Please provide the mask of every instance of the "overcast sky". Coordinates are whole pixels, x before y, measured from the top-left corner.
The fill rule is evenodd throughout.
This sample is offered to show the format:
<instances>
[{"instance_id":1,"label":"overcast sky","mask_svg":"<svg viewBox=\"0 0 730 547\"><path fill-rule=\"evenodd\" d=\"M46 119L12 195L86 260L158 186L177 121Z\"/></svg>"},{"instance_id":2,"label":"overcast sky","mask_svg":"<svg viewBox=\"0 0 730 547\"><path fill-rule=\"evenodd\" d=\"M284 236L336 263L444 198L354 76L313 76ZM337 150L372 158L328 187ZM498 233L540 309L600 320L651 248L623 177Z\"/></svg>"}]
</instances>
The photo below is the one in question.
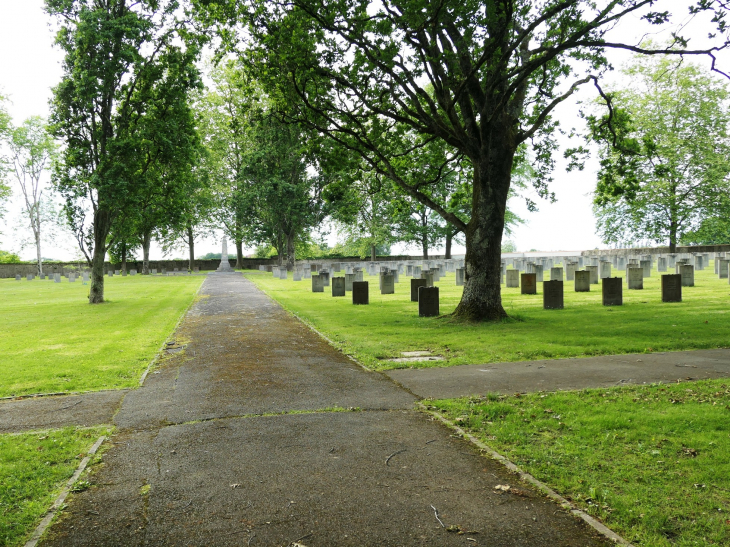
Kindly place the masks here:
<instances>
[{"instance_id":1,"label":"overcast sky","mask_svg":"<svg viewBox=\"0 0 730 547\"><path fill-rule=\"evenodd\" d=\"M60 79L62 54L53 44L53 32L49 25L50 21L42 9L43 0L0 0L0 93L10 96L9 110L16 124L32 115L47 116L51 89ZM509 206L527 221L509 238L516 243L518 250L581 250L603 246L595 233L595 221L592 214L590 194L595 184L596 163L593 159L583 172L565 173L562 161L558 161L551 190L555 193L558 202L550 203L536 199L540 211L532 214L526 210L523 200L513 200ZM10 205L11 213L0 231L0 249L19 252L24 259L31 259L35 254L31 247L20 250L24 230L19 216L20 204L17 193ZM51 251L44 251L43 256L69 260L79 253L69 235L59 234ZM565 130L579 125L574 100L570 99L561 105L556 115ZM647 29L634 17L625 21L615 31L627 40L637 41ZM219 243L209 241L198 244L195 251L198 255L220 250ZM695 30L705 35L712 29L695 21ZM627 55L614 55L612 59L617 67ZM162 258L159 249L153 249L153 258ZM593 95L583 94L583 99L590 99ZM455 253L463 252L463 248L454 248ZM418 249L414 247L410 254L418 254ZM673 22L679 24L683 22L679 17ZM187 256L181 252L177 256Z\"/></svg>"}]
</instances>

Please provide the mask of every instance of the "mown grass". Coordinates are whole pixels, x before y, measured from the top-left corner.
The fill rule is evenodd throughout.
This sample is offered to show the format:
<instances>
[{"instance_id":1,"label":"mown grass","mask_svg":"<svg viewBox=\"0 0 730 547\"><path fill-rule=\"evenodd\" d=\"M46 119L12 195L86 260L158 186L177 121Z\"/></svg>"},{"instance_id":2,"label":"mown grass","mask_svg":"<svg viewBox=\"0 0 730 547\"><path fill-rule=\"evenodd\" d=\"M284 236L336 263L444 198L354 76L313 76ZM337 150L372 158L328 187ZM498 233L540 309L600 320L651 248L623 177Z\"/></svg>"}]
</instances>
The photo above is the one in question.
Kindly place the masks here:
<instances>
[{"instance_id":1,"label":"mown grass","mask_svg":"<svg viewBox=\"0 0 730 547\"><path fill-rule=\"evenodd\" d=\"M64 392L125 388L133 386L171 332L180 316L192 301L203 280L203 276L139 276L105 278L106 303L92 306L87 301L89 287L78 280L73 284L64 279L60 284L48 280L20 281L0 279L0 317L3 324L0 339L0 396L14 396L35 393Z\"/></svg>"},{"instance_id":2,"label":"mown grass","mask_svg":"<svg viewBox=\"0 0 730 547\"><path fill-rule=\"evenodd\" d=\"M102 435L110 434L109 428L100 426L91 428L68 428L38 432L0 435L0 545L10 546L21 545L26 541L63 487L93 444Z\"/></svg>"},{"instance_id":3,"label":"mown grass","mask_svg":"<svg viewBox=\"0 0 730 547\"><path fill-rule=\"evenodd\" d=\"M591 285L591 293L575 293L572 282L565 282L565 310L543 310L541 283L537 295L520 295L519 289L502 287L503 304L511 319L500 323L482 324L455 322L448 317L418 318L417 303L410 302L410 278L402 275L393 295L381 295L378 289L378 277L364 276L370 283L370 306L352 306L350 292L343 298L333 298L329 287L322 293L311 293L311 281L280 280L254 271L245 274L263 290L290 311L311 324L368 367L377 370L416 366L444 366L613 354L727 347L730 343L730 287L727 280L716 279L712 263L708 269L696 273L696 287L683 287L683 303L661 303L660 275L655 271L644 282L644 290L627 290L624 282L624 305L620 307L602 307L600 285ZM451 273L435 284L440 287L440 310L443 315L451 313L459 302L462 290ZM398 364L384 360L412 350L429 350L444 357L445 361Z\"/></svg>"},{"instance_id":4,"label":"mown grass","mask_svg":"<svg viewBox=\"0 0 730 547\"><path fill-rule=\"evenodd\" d=\"M606 524L632 543L651 547L711 545L730 545L730 391L726 380L710 380L691 383L638 386L570 392L536 393L517 397L489 395L480 398L428 401L427 405L442 412L527 471Z\"/></svg>"}]
</instances>

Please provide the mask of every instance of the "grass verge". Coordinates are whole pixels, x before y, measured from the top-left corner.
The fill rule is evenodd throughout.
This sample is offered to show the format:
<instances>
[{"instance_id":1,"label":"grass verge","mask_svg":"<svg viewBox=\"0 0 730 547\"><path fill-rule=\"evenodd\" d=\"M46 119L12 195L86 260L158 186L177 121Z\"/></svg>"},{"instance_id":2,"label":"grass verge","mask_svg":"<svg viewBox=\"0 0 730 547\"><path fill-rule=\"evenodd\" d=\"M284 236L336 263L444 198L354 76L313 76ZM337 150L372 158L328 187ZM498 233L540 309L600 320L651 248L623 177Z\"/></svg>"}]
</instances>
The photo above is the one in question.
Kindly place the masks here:
<instances>
[{"instance_id":1,"label":"grass verge","mask_svg":"<svg viewBox=\"0 0 730 547\"><path fill-rule=\"evenodd\" d=\"M441 366L631 353L727 347L730 328L730 288L726 280L716 279L712 263L708 269L696 272L696 287L683 287L683 303L661 303L660 275L652 271L652 276L644 281L645 290L624 290L624 305L619 307L602 307L600 285L591 285L591 293L575 293L572 282L565 282L565 310L543 310L541 284L537 295L520 295L518 289L502 287L503 305L513 319L500 323L474 324L455 322L447 318L418 318L417 303L410 302L410 279L402 274L393 295L379 295L377 277L364 276L370 283L370 306L352 306L350 292L343 298L333 298L329 287L322 293L311 293L311 281L280 280L258 272L246 272L247 277L284 307L322 332L346 353L354 356L365 365L376 370L410 367ZM455 286L455 274L451 273L435 284L440 287L440 312L450 314L459 302L463 288ZM400 356L400 351L427 350L444 357L444 361L393 363L386 359Z\"/></svg>"},{"instance_id":2,"label":"grass verge","mask_svg":"<svg viewBox=\"0 0 730 547\"><path fill-rule=\"evenodd\" d=\"M67 280L59 284L47 280L21 281L6 279L0 280L0 315L3 319L3 335L0 339L0 396L14 396L35 393L66 392L114 389L134 386L149 363L157 353L162 343L170 334L181 314L187 309L205 277L199 276L119 276L105 280L106 303L92 306L87 302L88 288L79 281L70 284Z\"/></svg>"},{"instance_id":3,"label":"grass verge","mask_svg":"<svg viewBox=\"0 0 730 547\"><path fill-rule=\"evenodd\" d=\"M693 383L653 385L554 393L536 393L518 397L489 395L478 398L424 401L428 408L438 410L528 472L635 544L655 547L709 545L730 545L730 391L726 380L708 380Z\"/></svg>"},{"instance_id":4,"label":"grass verge","mask_svg":"<svg viewBox=\"0 0 730 547\"><path fill-rule=\"evenodd\" d=\"M57 496L66 482L72 475L87 452L101 435L109 434L111 428L100 426L89 428L68 428L38 432L0 435L0 545L12 546L21 545L26 541Z\"/></svg>"}]
</instances>

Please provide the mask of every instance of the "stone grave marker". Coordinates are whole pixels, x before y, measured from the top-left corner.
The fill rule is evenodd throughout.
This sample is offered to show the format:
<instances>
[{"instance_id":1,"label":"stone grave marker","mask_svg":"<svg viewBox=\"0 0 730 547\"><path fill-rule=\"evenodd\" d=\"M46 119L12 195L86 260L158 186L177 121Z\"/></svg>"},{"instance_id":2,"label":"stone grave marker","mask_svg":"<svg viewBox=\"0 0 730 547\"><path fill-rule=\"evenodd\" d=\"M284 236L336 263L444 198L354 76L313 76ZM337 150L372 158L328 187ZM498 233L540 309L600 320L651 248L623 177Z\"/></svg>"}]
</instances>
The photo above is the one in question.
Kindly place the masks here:
<instances>
[{"instance_id":1,"label":"stone grave marker","mask_svg":"<svg viewBox=\"0 0 730 547\"><path fill-rule=\"evenodd\" d=\"M29 281L32 281L34 279L34 275L32 274L27 274L26 278L28 282Z\"/></svg>"},{"instance_id":2,"label":"stone grave marker","mask_svg":"<svg viewBox=\"0 0 730 547\"><path fill-rule=\"evenodd\" d=\"M323 278L320 274L315 276L311 276L312 286L312 292L324 292L324 289Z\"/></svg>"},{"instance_id":3,"label":"stone grave marker","mask_svg":"<svg viewBox=\"0 0 730 547\"><path fill-rule=\"evenodd\" d=\"M411 281L411 288L410 297L412 302L418 302L419 294L419 287L426 287L426 280L424 279L413 278Z\"/></svg>"},{"instance_id":4,"label":"stone grave marker","mask_svg":"<svg viewBox=\"0 0 730 547\"><path fill-rule=\"evenodd\" d=\"M610 277L602 280L602 302L604 306L620 306L623 304L622 293L622 278L618 277Z\"/></svg>"},{"instance_id":5,"label":"stone grave marker","mask_svg":"<svg viewBox=\"0 0 730 547\"><path fill-rule=\"evenodd\" d=\"M598 266L588 265L589 266L585 266L585 271L588 271L590 275L590 284L598 284L599 282L599 270L598 272L599 267Z\"/></svg>"},{"instance_id":6,"label":"stone grave marker","mask_svg":"<svg viewBox=\"0 0 730 547\"><path fill-rule=\"evenodd\" d=\"M565 269L566 275L566 281L570 281L574 280L575 276L574 275L577 270L577 264L574 262L567 262L566 265Z\"/></svg>"},{"instance_id":7,"label":"stone grave marker","mask_svg":"<svg viewBox=\"0 0 730 547\"><path fill-rule=\"evenodd\" d=\"M729 277L730 260L724 259L717 259L716 261L718 264L718 275L720 279L724 279Z\"/></svg>"},{"instance_id":8,"label":"stone grave marker","mask_svg":"<svg viewBox=\"0 0 730 547\"><path fill-rule=\"evenodd\" d=\"M353 305L365 305L369 304L369 283L366 281L353 281L352 295L352 299Z\"/></svg>"},{"instance_id":9,"label":"stone grave marker","mask_svg":"<svg viewBox=\"0 0 730 547\"><path fill-rule=\"evenodd\" d=\"M357 270L355 273L356 276L355 279L356 282L364 282L364 271L362 270Z\"/></svg>"},{"instance_id":10,"label":"stone grave marker","mask_svg":"<svg viewBox=\"0 0 730 547\"><path fill-rule=\"evenodd\" d=\"M563 268L561 267L552 267L550 270L550 281L562 281L563 279Z\"/></svg>"},{"instance_id":11,"label":"stone grave marker","mask_svg":"<svg viewBox=\"0 0 730 547\"><path fill-rule=\"evenodd\" d=\"M599 275L600 279L610 278L611 276L612 263L608 261L601 261L599 264Z\"/></svg>"},{"instance_id":12,"label":"stone grave marker","mask_svg":"<svg viewBox=\"0 0 730 547\"><path fill-rule=\"evenodd\" d=\"M456 286L462 286L464 285L465 273L465 269L463 268L456 268L455 273L455 280Z\"/></svg>"},{"instance_id":13,"label":"stone grave marker","mask_svg":"<svg viewBox=\"0 0 730 547\"><path fill-rule=\"evenodd\" d=\"M302 270L298 269L295 269L293 273L293 281L298 282L300 282L302 279L303 274Z\"/></svg>"},{"instance_id":14,"label":"stone grave marker","mask_svg":"<svg viewBox=\"0 0 730 547\"><path fill-rule=\"evenodd\" d=\"M426 287L433 287L434 285L434 276L432 272L430 271L422 271L421 274L421 278L425 280L426 282Z\"/></svg>"},{"instance_id":15,"label":"stone grave marker","mask_svg":"<svg viewBox=\"0 0 730 547\"><path fill-rule=\"evenodd\" d=\"M413 277L420 277L422 274L422 267L420 266L413 266Z\"/></svg>"},{"instance_id":16,"label":"stone grave marker","mask_svg":"<svg viewBox=\"0 0 730 547\"><path fill-rule=\"evenodd\" d=\"M681 283L683 287L692 287L695 285L694 276L694 267L691 265L682 265L680 273L681 277Z\"/></svg>"},{"instance_id":17,"label":"stone grave marker","mask_svg":"<svg viewBox=\"0 0 730 547\"><path fill-rule=\"evenodd\" d=\"M109 270L108 273L108 277L110 278L114 276L114 272L111 270Z\"/></svg>"},{"instance_id":18,"label":"stone grave marker","mask_svg":"<svg viewBox=\"0 0 730 547\"><path fill-rule=\"evenodd\" d=\"M640 260L639 264L643 271L644 278L648 278L651 277L652 264L650 260Z\"/></svg>"},{"instance_id":19,"label":"stone grave marker","mask_svg":"<svg viewBox=\"0 0 730 547\"><path fill-rule=\"evenodd\" d=\"M439 316L439 287L419 287L418 306L419 304L419 316L424 317Z\"/></svg>"},{"instance_id":20,"label":"stone grave marker","mask_svg":"<svg viewBox=\"0 0 730 547\"><path fill-rule=\"evenodd\" d=\"M356 281L356 274L354 273L346 273L345 276L345 288L346 292L351 292L353 283L354 282Z\"/></svg>"},{"instance_id":21,"label":"stone grave marker","mask_svg":"<svg viewBox=\"0 0 730 547\"><path fill-rule=\"evenodd\" d=\"M544 269L543 265L539 264L535 264L533 267L533 272L536 276L536 280L539 284L540 283L544 281L543 276Z\"/></svg>"},{"instance_id":22,"label":"stone grave marker","mask_svg":"<svg viewBox=\"0 0 730 547\"><path fill-rule=\"evenodd\" d=\"M564 309L564 282L561 280L552 280L543 282L543 305L544 309Z\"/></svg>"},{"instance_id":23,"label":"stone grave marker","mask_svg":"<svg viewBox=\"0 0 730 547\"><path fill-rule=\"evenodd\" d=\"M681 274L666 274L661 276L661 280L662 302L682 302L682 278Z\"/></svg>"},{"instance_id":24,"label":"stone grave marker","mask_svg":"<svg viewBox=\"0 0 730 547\"><path fill-rule=\"evenodd\" d=\"M15 276L15 280L17 281L21 281L21 276L20 274L16 274Z\"/></svg>"},{"instance_id":25,"label":"stone grave marker","mask_svg":"<svg viewBox=\"0 0 730 547\"><path fill-rule=\"evenodd\" d=\"M666 272L667 270L667 258L665 257L661 257L661 256L657 258L657 271L660 272Z\"/></svg>"},{"instance_id":26,"label":"stone grave marker","mask_svg":"<svg viewBox=\"0 0 730 547\"><path fill-rule=\"evenodd\" d=\"M520 275L521 294L537 294L537 275L534 273L524 273Z\"/></svg>"},{"instance_id":27,"label":"stone grave marker","mask_svg":"<svg viewBox=\"0 0 730 547\"><path fill-rule=\"evenodd\" d=\"M698 254L695 258L695 269L698 270L704 270L705 265L704 256Z\"/></svg>"},{"instance_id":28,"label":"stone grave marker","mask_svg":"<svg viewBox=\"0 0 730 547\"><path fill-rule=\"evenodd\" d=\"M574 288L575 292L590 292L590 272L586 270L576 270L574 273Z\"/></svg>"},{"instance_id":29,"label":"stone grave marker","mask_svg":"<svg viewBox=\"0 0 730 547\"><path fill-rule=\"evenodd\" d=\"M74 273L68 273L67 277L69 282L75 282L76 278L76 277Z\"/></svg>"},{"instance_id":30,"label":"stone grave marker","mask_svg":"<svg viewBox=\"0 0 730 547\"><path fill-rule=\"evenodd\" d=\"M54 273L54 282L56 283L60 283L61 281L61 277L60 273L56 273L55 275Z\"/></svg>"},{"instance_id":31,"label":"stone grave marker","mask_svg":"<svg viewBox=\"0 0 730 547\"><path fill-rule=\"evenodd\" d=\"M381 294L394 294L395 278L394 274L390 273L381 275L381 279L382 283L381 290Z\"/></svg>"},{"instance_id":32,"label":"stone grave marker","mask_svg":"<svg viewBox=\"0 0 730 547\"><path fill-rule=\"evenodd\" d=\"M138 272L134 269L130 270L129 274L132 276L136 275L137 273Z\"/></svg>"},{"instance_id":33,"label":"stone grave marker","mask_svg":"<svg viewBox=\"0 0 730 547\"><path fill-rule=\"evenodd\" d=\"M322 278L322 283L325 287L330 285L330 275L328 271L326 270L322 270L318 273Z\"/></svg>"},{"instance_id":34,"label":"stone grave marker","mask_svg":"<svg viewBox=\"0 0 730 547\"><path fill-rule=\"evenodd\" d=\"M643 290L644 269L640 267L627 267L627 281L629 290Z\"/></svg>"},{"instance_id":35,"label":"stone grave marker","mask_svg":"<svg viewBox=\"0 0 730 547\"><path fill-rule=\"evenodd\" d=\"M303 275L304 279L309 279L312 277L311 273L312 273L310 268L305 268L303 272Z\"/></svg>"},{"instance_id":36,"label":"stone grave marker","mask_svg":"<svg viewBox=\"0 0 730 547\"><path fill-rule=\"evenodd\" d=\"M83 284L87 284L89 281L89 273L87 272L83 272L82 277Z\"/></svg>"},{"instance_id":37,"label":"stone grave marker","mask_svg":"<svg viewBox=\"0 0 730 547\"><path fill-rule=\"evenodd\" d=\"M338 273L341 271L341 267L340 263L334 263L333 262L332 267L333 272Z\"/></svg>"},{"instance_id":38,"label":"stone grave marker","mask_svg":"<svg viewBox=\"0 0 730 547\"><path fill-rule=\"evenodd\" d=\"M46 276L46 275L42 273L41 275L40 273L40 278L41 280L45 280Z\"/></svg>"},{"instance_id":39,"label":"stone grave marker","mask_svg":"<svg viewBox=\"0 0 730 547\"><path fill-rule=\"evenodd\" d=\"M331 291L333 297L343 297L346 295L345 282L345 277L332 277L331 282Z\"/></svg>"},{"instance_id":40,"label":"stone grave marker","mask_svg":"<svg viewBox=\"0 0 730 547\"><path fill-rule=\"evenodd\" d=\"M520 275L520 271L517 269L506 270L506 288L515 288L519 287Z\"/></svg>"}]
</instances>

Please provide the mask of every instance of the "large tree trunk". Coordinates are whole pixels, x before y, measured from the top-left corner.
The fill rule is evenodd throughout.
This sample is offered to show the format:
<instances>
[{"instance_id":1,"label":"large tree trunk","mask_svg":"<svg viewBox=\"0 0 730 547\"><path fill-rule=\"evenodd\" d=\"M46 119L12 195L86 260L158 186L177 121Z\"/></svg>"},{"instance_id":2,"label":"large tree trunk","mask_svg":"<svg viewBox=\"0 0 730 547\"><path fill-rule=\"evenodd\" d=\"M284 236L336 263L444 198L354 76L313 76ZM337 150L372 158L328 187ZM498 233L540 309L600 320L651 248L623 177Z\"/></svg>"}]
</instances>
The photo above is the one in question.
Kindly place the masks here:
<instances>
[{"instance_id":1,"label":"large tree trunk","mask_svg":"<svg viewBox=\"0 0 730 547\"><path fill-rule=\"evenodd\" d=\"M124 276L127 270L127 246L125 241L122 245L121 266L121 272Z\"/></svg>"},{"instance_id":2,"label":"large tree trunk","mask_svg":"<svg viewBox=\"0 0 730 547\"><path fill-rule=\"evenodd\" d=\"M676 254L677 232L677 225L675 221L670 221L669 248L669 253Z\"/></svg>"},{"instance_id":3,"label":"large tree trunk","mask_svg":"<svg viewBox=\"0 0 730 547\"><path fill-rule=\"evenodd\" d=\"M106 245L107 239L111 225L111 212L99 208L94 215L94 244L91 268L91 282L89 294L89 304L96 304L104 302L104 266L106 251Z\"/></svg>"},{"instance_id":4,"label":"large tree trunk","mask_svg":"<svg viewBox=\"0 0 730 547\"><path fill-rule=\"evenodd\" d=\"M192 271L194 270L194 263L195 259L194 252L194 238L193 227L189 224L187 227L187 231L189 254L189 270Z\"/></svg>"},{"instance_id":5,"label":"large tree trunk","mask_svg":"<svg viewBox=\"0 0 730 547\"><path fill-rule=\"evenodd\" d=\"M151 243L151 230L149 231L145 231L143 235L143 240L142 244L143 248L143 258L142 275L149 275L150 272L149 267L149 254Z\"/></svg>"},{"instance_id":6,"label":"large tree trunk","mask_svg":"<svg viewBox=\"0 0 730 547\"><path fill-rule=\"evenodd\" d=\"M42 262L41 245L41 239L39 230L34 230L34 234L36 246L37 258L37 272L39 276L43 274Z\"/></svg>"},{"instance_id":7,"label":"large tree trunk","mask_svg":"<svg viewBox=\"0 0 730 547\"><path fill-rule=\"evenodd\" d=\"M428 239L426 235L422 235L421 240L423 258L424 260L428 260L429 256L428 255L429 246L428 245Z\"/></svg>"},{"instance_id":8,"label":"large tree trunk","mask_svg":"<svg viewBox=\"0 0 730 547\"><path fill-rule=\"evenodd\" d=\"M295 267L295 262L296 258L295 251L295 238L293 233L289 233L291 234L287 234L286 242L287 252L287 271L294 271Z\"/></svg>"},{"instance_id":9,"label":"large tree trunk","mask_svg":"<svg viewBox=\"0 0 730 547\"><path fill-rule=\"evenodd\" d=\"M376 246L375 244L371 244L371 261L373 261L373 262L377 260L376 250Z\"/></svg>"},{"instance_id":10,"label":"large tree trunk","mask_svg":"<svg viewBox=\"0 0 730 547\"><path fill-rule=\"evenodd\" d=\"M508 130L503 133L496 131L491 136L488 152L483 150L482 159L474 162L474 184L471 220L465 233L466 245L464 290L461 300L454 313L459 319L497 321L508 316L502 307L500 282L501 264L501 247L508 191L510 185L512 164L515 148L513 133Z\"/></svg>"},{"instance_id":11,"label":"large tree trunk","mask_svg":"<svg viewBox=\"0 0 730 547\"><path fill-rule=\"evenodd\" d=\"M242 259L243 257L242 243L242 239L236 239L235 242L237 257L235 267L237 269L242 269L244 268Z\"/></svg>"},{"instance_id":12,"label":"large tree trunk","mask_svg":"<svg viewBox=\"0 0 730 547\"><path fill-rule=\"evenodd\" d=\"M448 231L446 235L445 248L445 259L451 259L452 247L452 243L453 235L451 231Z\"/></svg>"}]
</instances>

